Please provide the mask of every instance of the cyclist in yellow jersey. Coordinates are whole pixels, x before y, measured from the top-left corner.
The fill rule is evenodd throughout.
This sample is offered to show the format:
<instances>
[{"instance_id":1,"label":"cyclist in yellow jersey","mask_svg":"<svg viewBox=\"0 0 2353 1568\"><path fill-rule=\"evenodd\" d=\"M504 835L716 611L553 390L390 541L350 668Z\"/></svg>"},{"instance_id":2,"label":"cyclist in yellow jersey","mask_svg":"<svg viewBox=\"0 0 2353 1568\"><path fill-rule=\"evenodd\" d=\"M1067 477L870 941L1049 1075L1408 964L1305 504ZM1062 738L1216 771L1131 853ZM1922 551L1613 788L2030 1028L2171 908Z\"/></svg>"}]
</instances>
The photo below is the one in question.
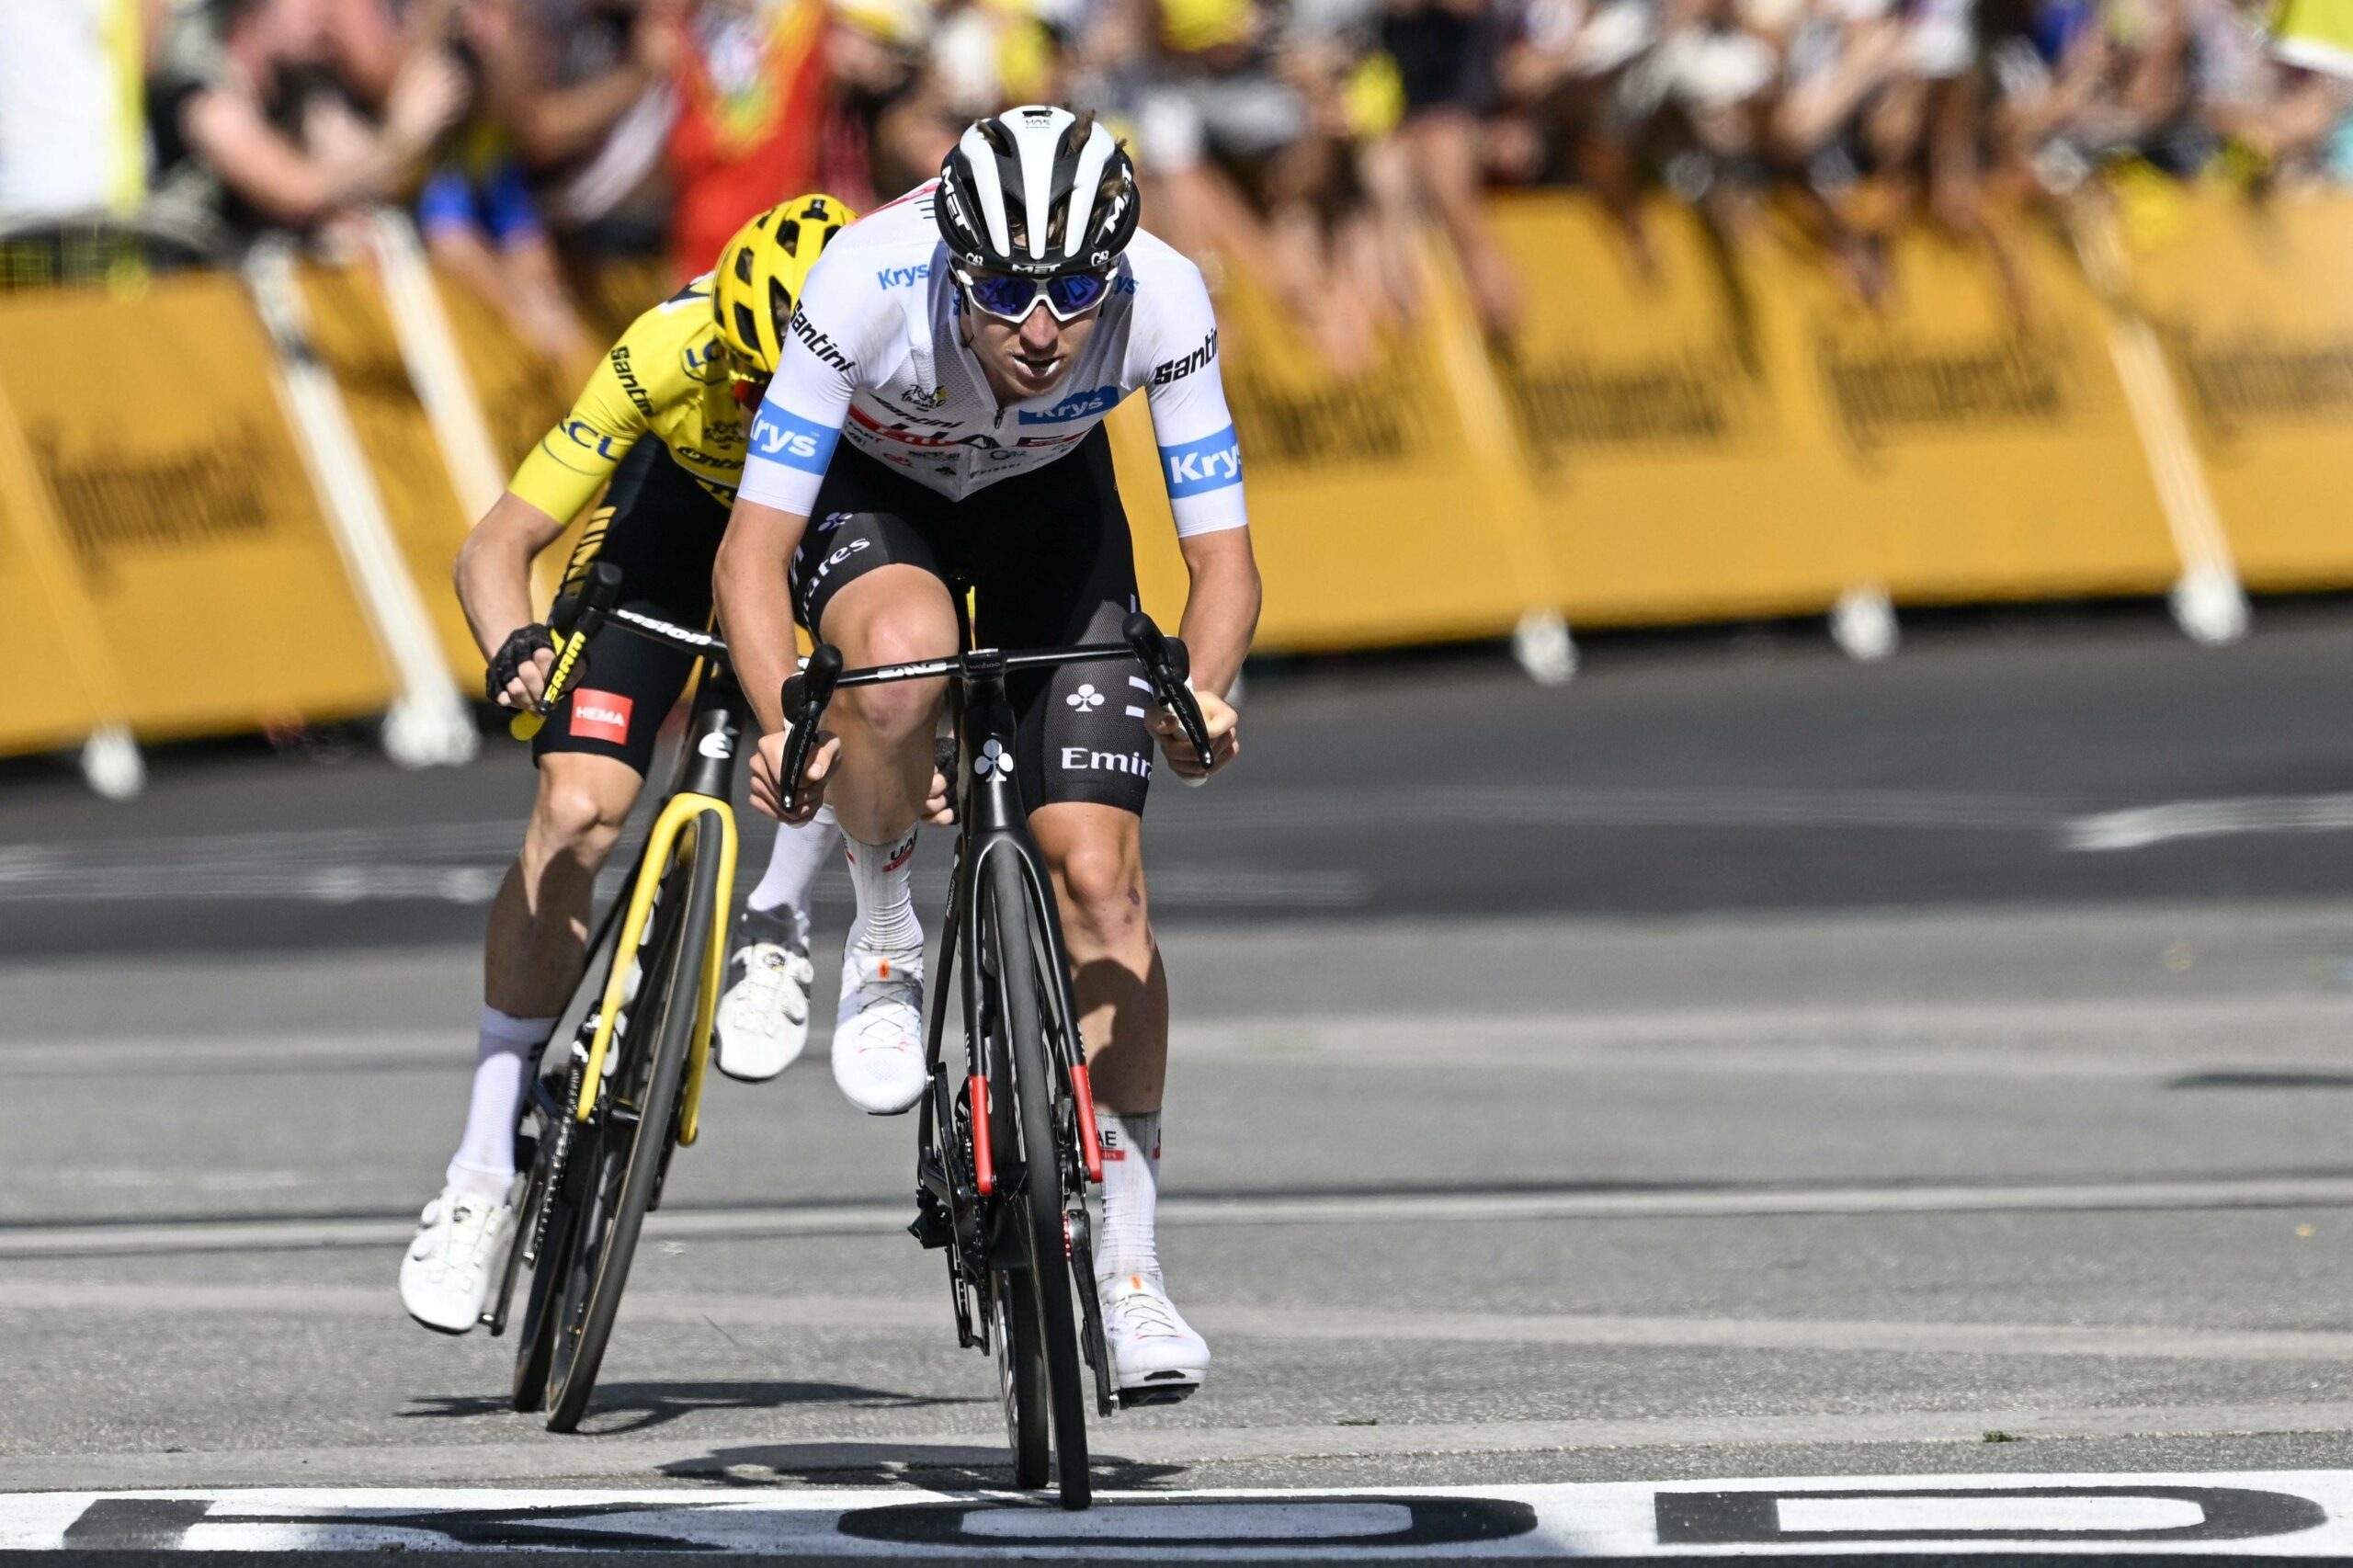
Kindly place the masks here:
<instances>
[{"instance_id":1,"label":"cyclist in yellow jersey","mask_svg":"<svg viewBox=\"0 0 2353 1568\"><path fill-rule=\"evenodd\" d=\"M745 431L780 355L780 338L816 256L856 215L832 197L804 195L759 215L732 239L716 269L637 319L612 347L565 418L548 433L460 549L455 572L460 599L487 661L489 699L517 710L538 702L554 662L550 634L532 611L529 565L606 489L565 573L574 585L598 561L620 566L623 606L676 624L703 625L710 616L713 562L745 460ZM475 1075L462 1139L401 1267L401 1297L413 1318L444 1333L472 1328L513 1242L514 1132L529 1070L582 971L594 880L612 850L650 766L659 727L691 676L692 658L610 630L590 642L585 676L550 711L534 744L540 788L520 853L494 902L485 945L485 993ZM720 1069L753 1080L779 1074L805 1044L808 1017L807 889L835 832L824 819L779 831L768 872L748 896L718 1021Z\"/></svg>"}]
</instances>

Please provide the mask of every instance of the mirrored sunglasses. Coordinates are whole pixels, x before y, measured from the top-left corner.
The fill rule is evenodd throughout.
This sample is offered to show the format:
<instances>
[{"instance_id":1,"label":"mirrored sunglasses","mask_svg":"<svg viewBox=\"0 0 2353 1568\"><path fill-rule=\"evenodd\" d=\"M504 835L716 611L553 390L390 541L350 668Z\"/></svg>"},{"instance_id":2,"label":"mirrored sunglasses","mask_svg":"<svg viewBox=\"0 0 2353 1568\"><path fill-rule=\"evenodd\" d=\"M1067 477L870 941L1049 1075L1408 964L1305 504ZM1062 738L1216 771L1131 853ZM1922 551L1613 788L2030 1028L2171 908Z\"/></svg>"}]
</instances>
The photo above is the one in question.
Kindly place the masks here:
<instances>
[{"instance_id":1,"label":"mirrored sunglasses","mask_svg":"<svg viewBox=\"0 0 2353 1568\"><path fill-rule=\"evenodd\" d=\"M1042 280L995 273L977 273L960 270L955 274L968 299L983 312L1016 324L1027 319L1040 293L1057 322L1067 323L1099 306L1110 292L1111 278L1108 273L1077 273L1062 275Z\"/></svg>"}]
</instances>

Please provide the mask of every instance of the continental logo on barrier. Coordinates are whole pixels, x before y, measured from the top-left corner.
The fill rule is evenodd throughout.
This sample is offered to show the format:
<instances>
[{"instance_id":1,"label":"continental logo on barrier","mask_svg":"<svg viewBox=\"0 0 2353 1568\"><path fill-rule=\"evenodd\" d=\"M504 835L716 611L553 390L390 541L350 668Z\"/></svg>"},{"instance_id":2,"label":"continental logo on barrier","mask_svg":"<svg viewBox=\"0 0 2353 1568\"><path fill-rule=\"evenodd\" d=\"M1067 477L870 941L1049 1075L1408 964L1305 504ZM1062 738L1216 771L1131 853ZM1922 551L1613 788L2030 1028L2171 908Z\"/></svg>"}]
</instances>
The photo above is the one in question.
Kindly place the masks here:
<instances>
[{"instance_id":1,"label":"continental logo on barrier","mask_svg":"<svg viewBox=\"0 0 2353 1568\"><path fill-rule=\"evenodd\" d=\"M1608 360L1565 354L1540 361L1503 360L1497 364L1508 399L1526 439L1539 459L1551 463L1577 449L1677 447L1724 447L1754 430L1756 381L1733 348L1695 349L1642 358Z\"/></svg>"},{"instance_id":2,"label":"continental logo on barrier","mask_svg":"<svg viewBox=\"0 0 2353 1568\"><path fill-rule=\"evenodd\" d=\"M1895 437L1970 435L2070 421L2081 414L2081 379L2073 370L2076 348L2064 333L2042 330L1944 346L1895 340L1883 333L1849 335L1828 330L1816 335L1815 360L1831 409L1853 450L1870 455Z\"/></svg>"},{"instance_id":3,"label":"continental logo on barrier","mask_svg":"<svg viewBox=\"0 0 2353 1568\"><path fill-rule=\"evenodd\" d=\"M2164 328L2165 342L2204 428L2219 444L2240 440L2253 426L2333 423L2353 419L2353 340L2287 339L2258 332L2208 335L2177 324Z\"/></svg>"},{"instance_id":4,"label":"continental logo on barrier","mask_svg":"<svg viewBox=\"0 0 2353 1568\"><path fill-rule=\"evenodd\" d=\"M1302 388L1281 386L1250 372L1238 361L1226 382L1229 404L1242 445L1249 449L1253 462L1309 467L1351 465L1364 461L1399 461L1427 454L1433 443L1425 405L1443 399L1428 376L1414 374L1412 360L1400 360L1365 374Z\"/></svg>"},{"instance_id":5,"label":"continental logo on barrier","mask_svg":"<svg viewBox=\"0 0 2353 1568\"><path fill-rule=\"evenodd\" d=\"M56 425L34 426L25 434L56 499L60 519L87 586L97 592L111 586L116 558L142 551L196 549L229 541L249 542L270 534L274 500L290 490L309 494L301 477L279 473L259 426L243 421L222 434L176 450L149 455L111 445L89 453L68 449Z\"/></svg>"}]
</instances>

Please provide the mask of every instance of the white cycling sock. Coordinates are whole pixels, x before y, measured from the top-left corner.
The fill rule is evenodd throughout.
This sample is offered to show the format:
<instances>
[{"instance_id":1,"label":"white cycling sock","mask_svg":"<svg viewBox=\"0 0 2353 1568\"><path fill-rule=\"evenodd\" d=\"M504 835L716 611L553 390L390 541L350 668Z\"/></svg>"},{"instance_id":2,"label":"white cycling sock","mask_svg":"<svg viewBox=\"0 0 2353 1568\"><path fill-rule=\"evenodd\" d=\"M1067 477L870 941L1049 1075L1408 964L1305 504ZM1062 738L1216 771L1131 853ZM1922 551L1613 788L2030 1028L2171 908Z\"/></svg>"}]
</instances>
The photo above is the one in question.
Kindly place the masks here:
<instances>
[{"instance_id":1,"label":"white cycling sock","mask_svg":"<svg viewBox=\"0 0 2353 1568\"><path fill-rule=\"evenodd\" d=\"M503 1200L514 1176L514 1136L522 1105L526 1078L535 1055L557 1021L555 1017L518 1018L485 1006L481 1017L477 1060L465 1130L456 1154L445 1172L447 1185L461 1194L492 1201Z\"/></svg>"},{"instance_id":2,"label":"white cycling sock","mask_svg":"<svg viewBox=\"0 0 2353 1568\"><path fill-rule=\"evenodd\" d=\"M914 826L894 845L870 845L845 834L845 846L857 898L858 913L848 936L848 946L871 951L898 953L923 948L923 932L915 909L910 867L918 832Z\"/></svg>"},{"instance_id":3,"label":"white cycling sock","mask_svg":"<svg viewBox=\"0 0 2353 1568\"><path fill-rule=\"evenodd\" d=\"M1156 1255L1155 1213L1160 1153L1160 1112L1123 1113L1098 1108L1097 1120L1103 1147L1102 1233L1097 1242L1095 1266L1098 1282L1123 1275L1156 1275L1161 1267Z\"/></svg>"},{"instance_id":4,"label":"white cycling sock","mask_svg":"<svg viewBox=\"0 0 2353 1568\"><path fill-rule=\"evenodd\" d=\"M831 805L822 807L811 822L801 826L779 826L774 837L770 859L762 878L746 897L747 907L765 914L788 906L798 915L802 939L806 941L810 903L813 883L840 833Z\"/></svg>"}]
</instances>

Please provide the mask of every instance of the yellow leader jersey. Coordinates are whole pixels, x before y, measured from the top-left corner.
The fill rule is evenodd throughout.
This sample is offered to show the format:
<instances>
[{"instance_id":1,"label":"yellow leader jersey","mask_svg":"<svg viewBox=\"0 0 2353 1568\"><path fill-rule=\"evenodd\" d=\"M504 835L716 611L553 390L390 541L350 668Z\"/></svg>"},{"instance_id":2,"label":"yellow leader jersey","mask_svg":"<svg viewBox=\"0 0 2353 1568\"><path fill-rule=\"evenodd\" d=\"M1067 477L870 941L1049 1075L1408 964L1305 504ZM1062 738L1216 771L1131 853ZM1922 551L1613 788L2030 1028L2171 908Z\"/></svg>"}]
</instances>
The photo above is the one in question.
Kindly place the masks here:
<instances>
[{"instance_id":1,"label":"yellow leader jersey","mask_svg":"<svg viewBox=\"0 0 2353 1568\"><path fill-rule=\"evenodd\" d=\"M673 460L723 506L732 506L745 460L746 413L734 399L726 352L718 335L711 302L712 280L708 274L638 318L614 345L567 415L525 460L508 487L513 494L563 522L581 513L639 439L649 433L663 443Z\"/></svg>"}]
</instances>

